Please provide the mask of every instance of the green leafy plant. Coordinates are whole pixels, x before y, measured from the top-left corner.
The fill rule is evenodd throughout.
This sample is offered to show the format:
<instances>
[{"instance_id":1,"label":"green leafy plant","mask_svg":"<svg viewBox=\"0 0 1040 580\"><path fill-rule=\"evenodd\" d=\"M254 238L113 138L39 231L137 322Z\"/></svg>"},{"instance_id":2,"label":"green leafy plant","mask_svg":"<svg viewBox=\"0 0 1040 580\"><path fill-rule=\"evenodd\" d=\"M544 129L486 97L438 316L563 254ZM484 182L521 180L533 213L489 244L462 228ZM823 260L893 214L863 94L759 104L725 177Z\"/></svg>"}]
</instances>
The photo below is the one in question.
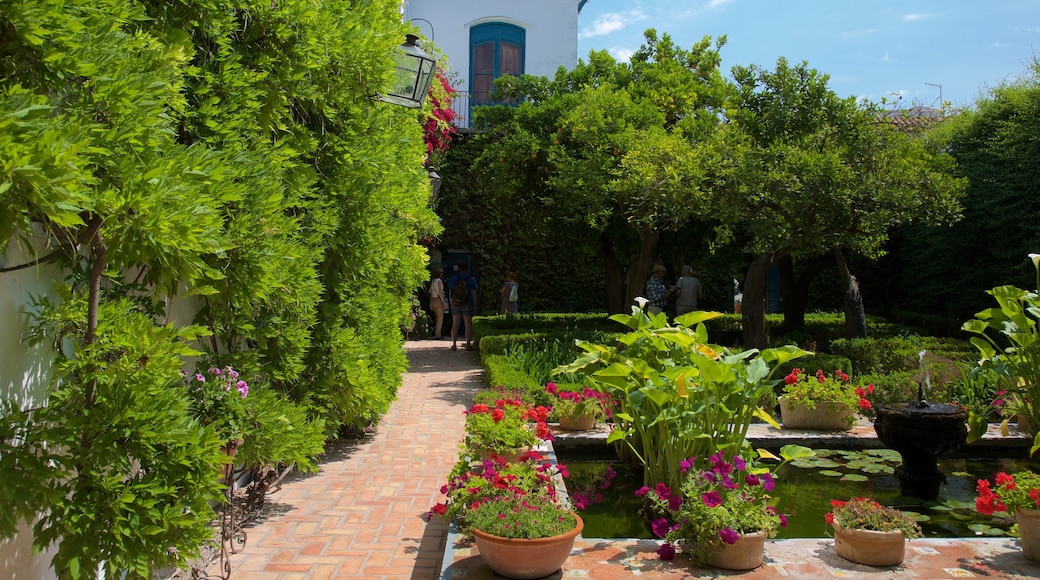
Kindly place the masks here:
<instances>
[{"instance_id":1,"label":"green leafy plant","mask_svg":"<svg viewBox=\"0 0 1040 580\"><path fill-rule=\"evenodd\" d=\"M990 481L986 479L978 479L977 486L976 510L985 515L991 515L997 512L1006 512L1013 515L1017 509L1030 510L1040 509L1040 475L1030 471L1022 471L1012 474L998 472L995 477L996 489L993 489Z\"/></svg>"},{"instance_id":2,"label":"green leafy plant","mask_svg":"<svg viewBox=\"0 0 1040 580\"><path fill-rule=\"evenodd\" d=\"M775 509L776 500L770 495L775 485L774 470L744 460L735 454L730 462L722 451L700 461L692 457L679 462L682 479L680 488L674 489L660 482L652 489L646 485L635 492L649 503L654 516L651 527L654 534L667 541L658 552L662 559L670 560L675 552L670 543L681 541L683 549L697 563L704 563L725 544L734 544L741 534L765 531L771 538L780 527L787 527L787 518ZM793 459L812 456L812 450L801 446L787 445L781 451L781 465ZM760 452L763 458L780 459L767 452Z\"/></svg>"},{"instance_id":3,"label":"green leafy plant","mask_svg":"<svg viewBox=\"0 0 1040 580\"><path fill-rule=\"evenodd\" d=\"M997 307L989 308L978 312L973 320L966 321L962 329L973 334L971 342L979 351L981 358L978 362L980 367L991 369L1005 379L1003 387L1007 389L1008 411L1013 414L1021 414L1029 420L1035 440L1031 452L1036 453L1040 448L1040 295L1035 291L1028 291L1006 284L987 291L997 301ZM1036 272L1036 287L1040 290L1040 254L1028 254Z\"/></svg>"},{"instance_id":4,"label":"green leafy plant","mask_svg":"<svg viewBox=\"0 0 1040 580\"><path fill-rule=\"evenodd\" d=\"M555 536L573 529L577 523L572 512L566 507L557 491L557 477L567 477L566 468L547 461L539 453L532 451L521 456L518 461L509 462L497 456L474 465L465 457L457 463L441 492L447 496L446 501L434 505L427 515L427 521L434 516L443 516L459 525L464 530L476 529L500 537L529 539Z\"/></svg>"},{"instance_id":5,"label":"green leafy plant","mask_svg":"<svg viewBox=\"0 0 1040 580\"><path fill-rule=\"evenodd\" d=\"M827 375L819 368L813 376L796 367L784 379L783 395L784 399L783 404L793 407L800 404L811 410L815 408L817 403L824 402L833 403L843 408L856 410L861 413L868 414L872 411L872 404L869 398L874 392L874 384L863 387L856 387L850 384L850 376L840 370L835 370L831 375ZM851 416L847 419L850 427L854 422L855 418Z\"/></svg>"},{"instance_id":6,"label":"green leafy plant","mask_svg":"<svg viewBox=\"0 0 1040 580\"><path fill-rule=\"evenodd\" d=\"M544 407L531 407L518 398L500 398L492 405L477 403L473 405L465 412L466 449L476 452L487 451L497 453L503 453L534 445L541 439L548 440L552 437L547 425L548 409Z\"/></svg>"},{"instance_id":7,"label":"green leafy plant","mask_svg":"<svg viewBox=\"0 0 1040 580\"><path fill-rule=\"evenodd\" d=\"M903 512L895 508L884 506L869 498L855 498L850 500L831 500L832 511L825 515L826 522L832 525L836 524L849 529L861 529L881 532L902 531L907 539L922 537L922 532L915 516Z\"/></svg>"},{"instance_id":8,"label":"green leafy plant","mask_svg":"<svg viewBox=\"0 0 1040 580\"><path fill-rule=\"evenodd\" d=\"M808 354L805 350L792 346L734 353L723 347L708 344L704 322L722 315L709 312L693 312L677 317L675 326L670 326L664 315L650 316L634 305L631 315L613 315L611 319L628 327L631 331L619 336L616 343L607 345L576 341L584 353L571 363L558 368L556 372L579 372L589 376L599 390L618 402L608 442L622 441L644 467L644 482L650 485L665 483L672 489L678 489L682 479L678 464L687 457L706 457L722 450L730 458L742 449L751 419L756 416L775 425L775 421L756 402L772 390L775 381L770 380L771 366Z\"/></svg>"}]
</instances>

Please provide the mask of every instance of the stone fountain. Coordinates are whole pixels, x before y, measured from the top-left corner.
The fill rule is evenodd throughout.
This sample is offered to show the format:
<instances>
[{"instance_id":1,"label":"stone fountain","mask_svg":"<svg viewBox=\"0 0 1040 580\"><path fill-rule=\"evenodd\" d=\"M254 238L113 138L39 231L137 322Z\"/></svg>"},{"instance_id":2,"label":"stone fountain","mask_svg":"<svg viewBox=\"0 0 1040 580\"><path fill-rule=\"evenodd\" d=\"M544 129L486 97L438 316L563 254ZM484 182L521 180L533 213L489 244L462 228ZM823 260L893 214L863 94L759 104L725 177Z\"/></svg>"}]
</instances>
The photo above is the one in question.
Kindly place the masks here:
<instances>
[{"instance_id":1,"label":"stone fountain","mask_svg":"<svg viewBox=\"0 0 1040 580\"><path fill-rule=\"evenodd\" d=\"M944 474L938 469L937 460L939 456L956 451L965 441L967 433L966 420L967 412L957 405L938 403L929 403L925 398L925 385L930 389L930 378L924 363L925 351L921 351L920 356L923 379L918 382L918 401L912 402L880 405L877 410L874 425L878 437L886 446L900 452L903 464L897 469L902 494L932 501L938 497L940 486L946 479Z\"/></svg>"}]
</instances>

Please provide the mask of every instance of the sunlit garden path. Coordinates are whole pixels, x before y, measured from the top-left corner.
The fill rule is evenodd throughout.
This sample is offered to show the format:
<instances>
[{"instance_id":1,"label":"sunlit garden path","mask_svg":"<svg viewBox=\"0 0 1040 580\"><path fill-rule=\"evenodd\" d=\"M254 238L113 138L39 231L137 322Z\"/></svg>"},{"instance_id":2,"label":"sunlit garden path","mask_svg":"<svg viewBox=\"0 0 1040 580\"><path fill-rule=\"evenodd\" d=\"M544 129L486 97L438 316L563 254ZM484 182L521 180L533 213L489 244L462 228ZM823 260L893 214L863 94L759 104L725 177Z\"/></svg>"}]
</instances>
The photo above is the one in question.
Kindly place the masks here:
<instances>
[{"instance_id":1,"label":"sunlit garden path","mask_svg":"<svg viewBox=\"0 0 1040 580\"><path fill-rule=\"evenodd\" d=\"M261 519L247 528L248 539L244 551L232 557L232 577L249 580L304 578L432 579L438 577L448 526L436 520L428 526L421 517L438 499L438 491L455 462L463 430L462 411L469 405L473 392L482 386L479 359L475 352L450 351L447 341L408 341L406 347L411 367L388 413L362 440L334 442L320 462L320 473L293 475L270 493Z\"/></svg>"}]
</instances>

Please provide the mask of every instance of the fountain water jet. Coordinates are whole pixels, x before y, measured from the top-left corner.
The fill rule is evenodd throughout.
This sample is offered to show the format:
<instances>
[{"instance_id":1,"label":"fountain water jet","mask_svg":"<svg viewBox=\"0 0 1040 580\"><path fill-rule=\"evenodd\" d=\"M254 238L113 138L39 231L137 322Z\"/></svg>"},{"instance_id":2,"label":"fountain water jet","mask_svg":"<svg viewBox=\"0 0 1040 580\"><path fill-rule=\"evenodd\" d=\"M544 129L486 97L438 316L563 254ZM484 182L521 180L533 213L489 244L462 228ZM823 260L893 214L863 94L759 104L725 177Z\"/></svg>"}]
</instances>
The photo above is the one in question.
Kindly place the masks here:
<instances>
[{"instance_id":1,"label":"fountain water jet","mask_svg":"<svg viewBox=\"0 0 1040 580\"><path fill-rule=\"evenodd\" d=\"M940 485L947 479L937 466L937 457L955 451L964 443L967 433L966 420L967 412L957 405L928 402L925 397L925 385L930 391L930 377L924 362L925 350L919 356L923 377L918 383L918 400L914 402L879 405L874 425L878 438L887 446L899 452L902 457L902 465L897 469L902 494L932 501L938 497Z\"/></svg>"}]
</instances>

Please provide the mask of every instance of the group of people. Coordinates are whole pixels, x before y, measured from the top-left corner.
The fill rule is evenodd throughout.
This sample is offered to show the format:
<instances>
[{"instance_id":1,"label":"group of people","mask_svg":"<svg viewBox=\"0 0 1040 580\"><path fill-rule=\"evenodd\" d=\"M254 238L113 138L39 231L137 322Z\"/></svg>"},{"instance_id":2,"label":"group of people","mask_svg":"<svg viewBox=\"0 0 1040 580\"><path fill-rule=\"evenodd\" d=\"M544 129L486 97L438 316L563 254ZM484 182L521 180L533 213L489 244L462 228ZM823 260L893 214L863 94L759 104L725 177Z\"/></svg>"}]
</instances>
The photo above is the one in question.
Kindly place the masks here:
<instances>
[{"instance_id":1,"label":"group of people","mask_svg":"<svg viewBox=\"0 0 1040 580\"><path fill-rule=\"evenodd\" d=\"M681 275L674 286L666 286L664 281L668 269L663 265L658 263L652 267L651 276L646 285L646 295L648 311L653 314L658 314L664 311L670 301L674 299L675 303L675 312L677 316L697 309L698 300L703 298L700 280L693 276L692 266L686 265L682 266Z\"/></svg>"},{"instance_id":2,"label":"group of people","mask_svg":"<svg viewBox=\"0 0 1040 580\"><path fill-rule=\"evenodd\" d=\"M429 288L429 307L434 316L433 340L441 340L445 313L451 313L452 323L450 334L452 342L450 350L457 350L460 327L463 332L465 350L473 350L472 335L472 319L477 310L479 290L476 280L469 272L468 263L462 262L456 266L456 273L450 277L446 285L443 280L443 268L435 267L432 272L432 277ZM515 272L510 271L500 291L501 301L500 314L514 314L518 312L518 285Z\"/></svg>"}]
</instances>

